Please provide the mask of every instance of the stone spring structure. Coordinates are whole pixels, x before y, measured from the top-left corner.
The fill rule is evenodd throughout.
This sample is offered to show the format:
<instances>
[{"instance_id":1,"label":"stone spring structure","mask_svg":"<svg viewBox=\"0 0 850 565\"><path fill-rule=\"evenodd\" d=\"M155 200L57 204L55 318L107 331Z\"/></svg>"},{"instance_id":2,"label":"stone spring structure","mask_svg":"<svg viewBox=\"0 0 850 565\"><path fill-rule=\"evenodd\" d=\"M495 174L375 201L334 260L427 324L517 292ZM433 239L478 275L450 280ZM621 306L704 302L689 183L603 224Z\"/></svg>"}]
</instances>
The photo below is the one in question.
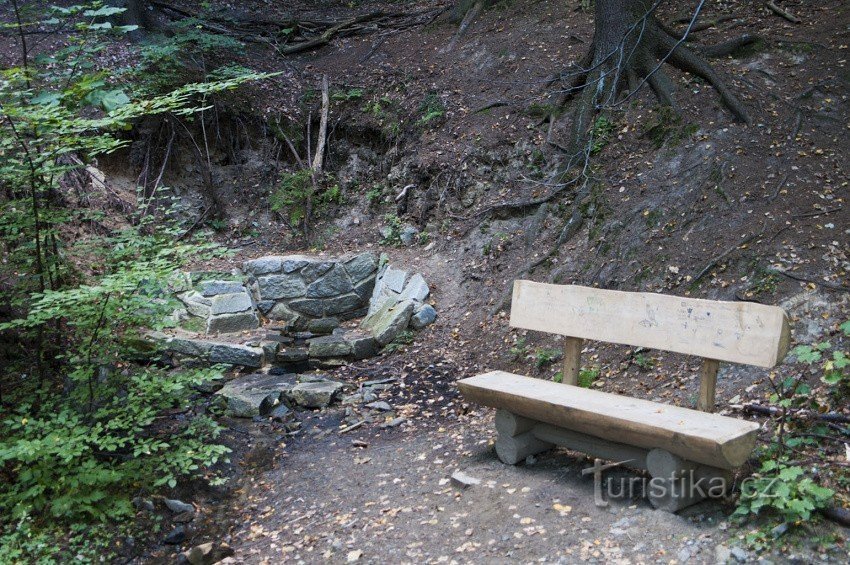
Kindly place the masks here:
<instances>
[{"instance_id":1,"label":"stone spring structure","mask_svg":"<svg viewBox=\"0 0 850 565\"><path fill-rule=\"evenodd\" d=\"M184 328L198 321L208 337L198 338L179 331L156 336L171 353L209 363L221 363L257 368L270 363L288 371L298 372L313 368L329 368L341 365L352 359L361 359L374 355L409 327L419 329L436 320L436 310L426 302L430 289L421 274L413 274L389 265L385 256L378 259L371 252L357 255L335 258L296 255L263 257L245 262L242 269L227 280L183 273L176 277L172 288L184 307L176 312ZM359 327L341 328L339 324L363 316ZM265 324L266 336L255 332ZM246 330L254 335L238 340Z\"/></svg>"}]
</instances>

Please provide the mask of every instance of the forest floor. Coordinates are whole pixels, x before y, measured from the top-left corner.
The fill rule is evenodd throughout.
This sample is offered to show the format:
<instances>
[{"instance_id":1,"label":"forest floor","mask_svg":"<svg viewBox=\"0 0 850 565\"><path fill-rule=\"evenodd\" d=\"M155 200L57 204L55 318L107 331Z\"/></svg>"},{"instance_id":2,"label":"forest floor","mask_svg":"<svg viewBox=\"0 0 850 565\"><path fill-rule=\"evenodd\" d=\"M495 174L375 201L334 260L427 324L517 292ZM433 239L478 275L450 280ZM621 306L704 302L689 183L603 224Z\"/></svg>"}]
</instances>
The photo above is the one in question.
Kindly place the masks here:
<instances>
[{"instance_id":1,"label":"forest floor","mask_svg":"<svg viewBox=\"0 0 850 565\"><path fill-rule=\"evenodd\" d=\"M850 315L850 219L848 173L850 10L844 1L780 3L803 20L795 25L752 2L708 2L704 19L719 22L696 35L699 42L716 43L747 32L764 38L755 50L712 62L752 111L753 125L735 124L711 87L691 76L674 73L682 119L674 119L645 93L615 113L592 167L596 183L590 203L576 203L569 189L546 205L495 211L493 205L539 198L553 189L545 180L561 156L546 140L550 129L540 119L554 107L544 83L582 56L593 35L592 14L581 10L579 0L513 0L482 12L450 51L457 25L439 20L426 26L339 38L319 50L283 57L253 43L244 62L281 75L251 90L244 112L306 122L321 74L329 75L334 95L326 169L340 182L345 203L319 210L310 242L268 207L269 181L293 163L270 134L253 131L215 155L215 176L227 226L215 236L234 253L202 268L228 268L260 255L320 251L330 255L369 250L388 252L394 264L425 274L440 318L400 351L337 370L332 377L351 383L377 378L397 379L382 397L407 417L399 427L383 428L377 422L340 435L344 407L299 413L304 431L291 437L275 422L226 421L234 463L229 488L186 492L200 510L187 542L179 547L153 546L138 562L172 562L177 551L212 540L231 544L236 562L532 562L711 563L728 559L845 563L850 557L849 532L829 522L796 527L761 556L746 545L743 530L727 521L733 503L704 502L677 515L654 511L643 498L596 507L585 457L559 450L540 455L533 464L501 465L493 451L492 411L462 403L453 381L494 368L551 379L559 364L537 362L542 352L561 347L560 338L510 329L502 300L515 277L786 306L792 318L795 344L830 337ZM598 389L687 406L694 404L699 360L651 351L638 363L635 351L592 344L583 352ZM342 18L376 9L399 10L396 2L278 2L254 0L243 9L270 18ZM735 406L770 395L767 370L723 365L717 387L721 413L747 418ZM164 180L190 201L200 182L186 150L165 173ZM426 234L413 248L388 245L377 231L392 214ZM573 206L587 205L583 228L548 260L532 269L523 268L552 248ZM127 170L126 154L101 162L117 191L130 200L138 170ZM458 468L481 482L463 490L448 479ZM563 138L571 120L567 111L550 131L554 140ZM675 2L660 16L671 22L689 12ZM410 199L397 206L394 198L407 183L415 185ZM424 0L404 5L410 11L447 4ZM802 370L798 365L782 365L773 376L779 378ZM241 11L217 2L180 2L186 10L205 4Z\"/></svg>"},{"instance_id":2,"label":"forest floor","mask_svg":"<svg viewBox=\"0 0 850 565\"><path fill-rule=\"evenodd\" d=\"M396 429L370 425L340 435L344 407L301 415L304 431L297 437L283 436L273 423L232 423L244 471L223 503L210 509L192 544L214 539L228 541L240 562L623 562L710 563L728 560L842 562L848 559L847 532L829 523L796 529L760 556L743 541L747 531L728 522L733 503L705 502L677 515L654 511L644 499L612 501L609 507L594 506L592 478L580 474L589 462L582 456L555 449L530 465L503 466L493 453L492 411L462 404L452 381L492 368L551 378L558 364L536 364L541 351L560 347L559 338L512 331L498 305L515 276L720 299L785 304L795 323L795 343L806 343L834 331L848 316L848 153L848 9L840 2L783 4L804 20L797 26L747 2L708 6L706 17L733 16L699 34L699 42L716 43L746 32L766 38L757 50L714 62L752 110L754 125L735 125L711 88L690 76L677 76L683 121L670 120L647 95L621 111L595 165L599 184L596 205L581 232L547 263L524 274L520 267L552 246L572 204L569 192L541 212L489 213L492 204L540 197L550 188L544 181L547 158L556 160L539 113L551 105L543 86L546 77L582 55L592 37L592 18L574 2L518 0L482 13L451 52L446 49L457 27L444 23L378 36L344 38L319 51L287 59L285 78L254 99L255 111L268 113L277 101L304 97L306 78L328 73L337 92L327 166L343 183L347 204L318 222L312 246L330 254L371 249L388 252L394 263L426 274L440 318L401 352L340 369L333 377L352 383L381 376L399 379L382 397L408 417ZM649 351L647 363L635 363L634 351L591 344L584 357L598 373L595 388L689 406L696 396L698 360ZM241 207L243 186L233 182L231 219L258 227L226 241L238 254L219 266L264 254L303 249L297 235L276 217ZM766 370L723 366L717 392L723 414L746 417L732 406L767 397L770 390ZM382 243L378 231L389 212L427 233L431 244L402 248ZM444 112L430 124L419 124L428 96L437 96ZM396 209L393 198L407 182L418 185L408 207ZM459 468L481 483L461 490L448 479ZM340 17L381 5L338 6ZM303 18L313 12L296 4L286 9ZM553 130L556 139L570 122L565 114ZM366 193L377 185L382 189L377 205ZM264 63L270 71L280 63L272 58ZM784 366L779 377L800 369Z\"/></svg>"}]
</instances>

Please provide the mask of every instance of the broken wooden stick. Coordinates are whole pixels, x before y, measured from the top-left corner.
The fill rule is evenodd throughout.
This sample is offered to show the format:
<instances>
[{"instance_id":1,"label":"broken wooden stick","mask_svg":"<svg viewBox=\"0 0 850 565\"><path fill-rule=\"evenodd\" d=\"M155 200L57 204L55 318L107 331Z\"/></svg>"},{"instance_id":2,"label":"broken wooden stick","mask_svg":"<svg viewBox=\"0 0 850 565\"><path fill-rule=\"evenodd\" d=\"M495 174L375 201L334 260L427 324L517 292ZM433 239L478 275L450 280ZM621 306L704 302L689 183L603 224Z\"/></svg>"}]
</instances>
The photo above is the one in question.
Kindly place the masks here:
<instances>
[{"instance_id":1,"label":"broken wooden stick","mask_svg":"<svg viewBox=\"0 0 850 565\"><path fill-rule=\"evenodd\" d=\"M777 6L773 0L771 0L766 3L767 8L774 13L792 23L799 24L802 20L781 7Z\"/></svg>"}]
</instances>

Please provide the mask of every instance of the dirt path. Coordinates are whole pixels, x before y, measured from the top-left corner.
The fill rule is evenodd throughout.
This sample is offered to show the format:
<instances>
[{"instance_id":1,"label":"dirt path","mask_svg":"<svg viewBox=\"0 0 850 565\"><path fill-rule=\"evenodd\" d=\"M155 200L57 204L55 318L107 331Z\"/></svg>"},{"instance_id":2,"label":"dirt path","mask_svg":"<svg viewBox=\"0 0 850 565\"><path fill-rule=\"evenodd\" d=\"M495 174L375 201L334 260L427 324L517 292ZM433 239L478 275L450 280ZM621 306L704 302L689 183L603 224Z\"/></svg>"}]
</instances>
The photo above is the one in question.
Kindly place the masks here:
<instances>
[{"instance_id":1,"label":"dirt path","mask_svg":"<svg viewBox=\"0 0 850 565\"><path fill-rule=\"evenodd\" d=\"M367 431L356 437L340 436L327 443L308 444L307 440L279 459L276 468L259 477L245 493L245 508L250 517L233 537L238 559L248 563L299 562L358 560L371 563L514 562L671 562L715 563L719 545L730 537L721 507L714 503L702 503L679 516L654 510L645 500L612 501L606 509L594 505L592 478L580 475L588 461L560 450L541 455L533 465L507 466L498 461L491 446L494 434L490 411L464 416L463 421L424 432L411 430L375 442ZM454 486L448 478L457 468L482 482L465 489ZM355 447L361 441L369 447Z\"/></svg>"}]
</instances>

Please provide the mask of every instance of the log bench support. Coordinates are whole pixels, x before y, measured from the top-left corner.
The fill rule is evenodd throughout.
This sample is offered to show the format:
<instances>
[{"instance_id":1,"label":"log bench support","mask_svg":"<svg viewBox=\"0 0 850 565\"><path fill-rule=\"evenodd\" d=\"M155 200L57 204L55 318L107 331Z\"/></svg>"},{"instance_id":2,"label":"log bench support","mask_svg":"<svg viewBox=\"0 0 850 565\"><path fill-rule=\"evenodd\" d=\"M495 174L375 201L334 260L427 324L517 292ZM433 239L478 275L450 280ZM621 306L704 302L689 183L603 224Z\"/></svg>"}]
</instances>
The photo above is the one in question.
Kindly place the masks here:
<instances>
[{"instance_id":1,"label":"log bench support","mask_svg":"<svg viewBox=\"0 0 850 565\"><path fill-rule=\"evenodd\" d=\"M504 409L497 409L495 420L498 437L494 447L502 463L513 465L525 460L529 456L544 452L558 446L609 461L622 462L625 467L647 472L651 478L645 485L647 497L655 508L671 512L675 512L710 497L716 498L726 495L732 483L731 471L689 461L662 449L649 450L610 441L519 416Z\"/></svg>"}]
</instances>

